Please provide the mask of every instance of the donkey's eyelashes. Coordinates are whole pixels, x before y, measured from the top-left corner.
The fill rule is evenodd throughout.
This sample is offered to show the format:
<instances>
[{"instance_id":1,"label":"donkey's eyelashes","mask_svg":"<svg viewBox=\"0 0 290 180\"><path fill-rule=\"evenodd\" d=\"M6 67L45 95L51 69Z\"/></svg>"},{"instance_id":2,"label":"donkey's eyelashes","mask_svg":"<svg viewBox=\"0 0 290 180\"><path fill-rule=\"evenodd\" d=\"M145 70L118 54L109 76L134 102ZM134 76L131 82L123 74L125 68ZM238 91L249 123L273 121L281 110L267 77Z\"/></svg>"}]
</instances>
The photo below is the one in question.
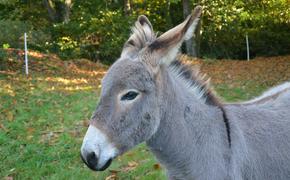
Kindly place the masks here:
<instances>
[{"instance_id":1,"label":"donkey's eyelashes","mask_svg":"<svg viewBox=\"0 0 290 180\"><path fill-rule=\"evenodd\" d=\"M135 99L139 94L138 92L134 91L129 91L121 97L121 101L127 101Z\"/></svg>"}]
</instances>

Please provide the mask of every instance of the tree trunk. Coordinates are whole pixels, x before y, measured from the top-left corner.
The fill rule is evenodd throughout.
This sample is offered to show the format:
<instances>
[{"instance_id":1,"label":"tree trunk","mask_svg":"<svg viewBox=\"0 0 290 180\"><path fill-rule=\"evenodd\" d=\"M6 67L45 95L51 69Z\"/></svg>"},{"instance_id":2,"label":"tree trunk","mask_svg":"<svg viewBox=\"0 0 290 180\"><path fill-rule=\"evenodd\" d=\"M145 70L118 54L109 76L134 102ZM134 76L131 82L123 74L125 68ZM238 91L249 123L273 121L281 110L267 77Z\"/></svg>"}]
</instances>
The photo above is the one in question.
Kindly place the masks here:
<instances>
[{"instance_id":1,"label":"tree trunk","mask_svg":"<svg viewBox=\"0 0 290 180\"><path fill-rule=\"evenodd\" d=\"M72 5L72 0L65 0L64 2L56 0L57 1L47 0L43 0L43 3L48 12L49 17L52 22L61 22L68 23L70 19L70 12Z\"/></svg>"},{"instance_id":2,"label":"tree trunk","mask_svg":"<svg viewBox=\"0 0 290 180\"><path fill-rule=\"evenodd\" d=\"M70 13L72 5L72 0L65 0L65 5L63 15L63 21L64 23L68 23L70 19Z\"/></svg>"},{"instance_id":3,"label":"tree trunk","mask_svg":"<svg viewBox=\"0 0 290 180\"><path fill-rule=\"evenodd\" d=\"M166 22L167 22L169 27L168 28L173 26L172 21L172 19L170 13L170 0L166 0L167 9L166 18Z\"/></svg>"},{"instance_id":4,"label":"tree trunk","mask_svg":"<svg viewBox=\"0 0 290 180\"><path fill-rule=\"evenodd\" d=\"M127 16L131 14L131 0L124 0L124 7L125 15Z\"/></svg>"},{"instance_id":5,"label":"tree trunk","mask_svg":"<svg viewBox=\"0 0 290 180\"><path fill-rule=\"evenodd\" d=\"M185 40L186 52L187 54L193 57L198 57L199 46L200 42L196 40L200 39L200 22L196 30L195 35L196 36L192 36L194 37L190 39L186 41ZM191 12L190 0L182 0L183 9L183 13L185 19Z\"/></svg>"},{"instance_id":6,"label":"tree trunk","mask_svg":"<svg viewBox=\"0 0 290 180\"><path fill-rule=\"evenodd\" d=\"M201 36L201 32L200 34L202 25L202 19L200 19L200 21L198 23L195 33L195 39L194 37L195 41L195 45L194 50L195 48L196 56L194 57L200 57L200 52Z\"/></svg>"},{"instance_id":7,"label":"tree trunk","mask_svg":"<svg viewBox=\"0 0 290 180\"><path fill-rule=\"evenodd\" d=\"M56 13L53 7L52 8L52 4L51 0L43 0L43 3L48 12L49 17L52 22L56 21Z\"/></svg>"}]
</instances>

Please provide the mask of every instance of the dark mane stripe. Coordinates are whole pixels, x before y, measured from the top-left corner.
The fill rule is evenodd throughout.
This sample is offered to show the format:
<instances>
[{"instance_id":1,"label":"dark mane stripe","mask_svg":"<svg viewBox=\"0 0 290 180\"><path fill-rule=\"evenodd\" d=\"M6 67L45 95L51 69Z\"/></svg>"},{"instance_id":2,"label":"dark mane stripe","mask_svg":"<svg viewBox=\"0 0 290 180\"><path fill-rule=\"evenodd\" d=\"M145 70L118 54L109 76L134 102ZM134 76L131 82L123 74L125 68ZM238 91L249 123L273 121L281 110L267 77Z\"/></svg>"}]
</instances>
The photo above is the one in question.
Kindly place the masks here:
<instances>
[{"instance_id":1,"label":"dark mane stripe","mask_svg":"<svg viewBox=\"0 0 290 180\"><path fill-rule=\"evenodd\" d=\"M206 77L200 73L199 70L193 68L189 65L183 63L179 60L174 60L170 65L171 68L176 69L178 70L177 74L183 77L183 78L189 82L191 86L198 86L200 90L201 91L205 93L202 93L204 97L202 97L206 100L205 103L209 105L216 106L221 110L226 131L227 139L229 146L230 149L231 147L231 136L230 123L225 111L223 107L221 102L212 89L210 89L209 80L203 77Z\"/></svg>"},{"instance_id":2,"label":"dark mane stripe","mask_svg":"<svg viewBox=\"0 0 290 180\"><path fill-rule=\"evenodd\" d=\"M208 79L205 79L204 75L199 72L198 70L193 68L189 65L182 63L182 61L178 60L174 60L169 66L175 69L178 69L178 74L181 76L190 83L191 86L198 86L200 87L200 91L203 91L204 93L204 97L206 100L206 104L216 106L221 107L221 103L222 104L219 98L215 95L214 91L210 88L209 81Z\"/></svg>"}]
</instances>

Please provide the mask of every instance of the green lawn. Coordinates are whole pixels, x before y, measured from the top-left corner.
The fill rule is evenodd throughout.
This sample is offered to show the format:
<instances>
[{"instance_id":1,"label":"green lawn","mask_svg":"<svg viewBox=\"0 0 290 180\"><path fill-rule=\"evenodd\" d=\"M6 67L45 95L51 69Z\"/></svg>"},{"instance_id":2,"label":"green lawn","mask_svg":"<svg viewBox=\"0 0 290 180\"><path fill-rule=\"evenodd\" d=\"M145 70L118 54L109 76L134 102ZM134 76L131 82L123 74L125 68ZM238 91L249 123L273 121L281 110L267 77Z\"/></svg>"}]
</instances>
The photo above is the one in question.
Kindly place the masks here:
<instances>
[{"instance_id":1,"label":"green lawn","mask_svg":"<svg viewBox=\"0 0 290 180\"><path fill-rule=\"evenodd\" d=\"M48 78L37 74L28 79L22 75L14 75L10 76L4 75L0 75L0 163L0 178L9 177L16 179L107 179L137 179L165 179L165 174L163 169L158 165L156 160L148 150L144 144L140 145L133 150L116 159L107 171L103 172L94 172L90 170L81 162L80 155L80 148L87 125L89 119L98 101L98 88L85 83L80 80L61 79L60 77L54 77ZM216 89L226 100L235 101L241 99L247 99L261 92L266 87L260 86L253 86L249 83L247 87L230 87L226 85L219 85Z\"/></svg>"},{"instance_id":2,"label":"green lawn","mask_svg":"<svg viewBox=\"0 0 290 180\"><path fill-rule=\"evenodd\" d=\"M9 176L15 179L79 179L83 178L90 179L113 179L117 176L121 179L165 179L164 173L151 154L143 144L119 158L116 159L107 171L100 173L89 170L82 162L80 158L80 148L84 134L87 128L88 121L98 101L97 90L90 88L70 88L58 90L53 90L54 82L48 81L40 81L39 76L31 79L27 80L25 76L18 76L15 78L8 78L3 75L0 79L0 147L0 178Z\"/></svg>"}]
</instances>

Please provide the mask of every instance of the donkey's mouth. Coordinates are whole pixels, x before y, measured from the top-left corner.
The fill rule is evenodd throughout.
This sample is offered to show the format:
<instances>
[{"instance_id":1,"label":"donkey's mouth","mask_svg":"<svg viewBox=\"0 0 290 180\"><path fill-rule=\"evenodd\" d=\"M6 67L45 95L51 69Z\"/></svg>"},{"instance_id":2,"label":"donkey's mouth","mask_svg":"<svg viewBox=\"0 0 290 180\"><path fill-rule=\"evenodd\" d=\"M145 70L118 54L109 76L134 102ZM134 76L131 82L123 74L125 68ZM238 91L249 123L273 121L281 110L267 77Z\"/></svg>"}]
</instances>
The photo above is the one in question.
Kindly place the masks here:
<instances>
[{"instance_id":1,"label":"donkey's mouth","mask_svg":"<svg viewBox=\"0 0 290 180\"><path fill-rule=\"evenodd\" d=\"M112 163L112 159L109 159L103 167L99 168L95 166L90 165L90 164L85 163L87 166L88 167L92 170L95 171L103 171L107 169L111 164Z\"/></svg>"},{"instance_id":2,"label":"donkey's mouth","mask_svg":"<svg viewBox=\"0 0 290 180\"><path fill-rule=\"evenodd\" d=\"M107 169L111 164L112 163L112 159L109 159L106 163L102 168L95 170L98 171L103 171Z\"/></svg>"},{"instance_id":3,"label":"donkey's mouth","mask_svg":"<svg viewBox=\"0 0 290 180\"><path fill-rule=\"evenodd\" d=\"M98 166L97 162L95 162L91 160L86 161L81 154L81 158L88 168L89 168L94 171L103 171L107 169L111 164L113 159L111 157L102 167L98 167Z\"/></svg>"}]
</instances>

